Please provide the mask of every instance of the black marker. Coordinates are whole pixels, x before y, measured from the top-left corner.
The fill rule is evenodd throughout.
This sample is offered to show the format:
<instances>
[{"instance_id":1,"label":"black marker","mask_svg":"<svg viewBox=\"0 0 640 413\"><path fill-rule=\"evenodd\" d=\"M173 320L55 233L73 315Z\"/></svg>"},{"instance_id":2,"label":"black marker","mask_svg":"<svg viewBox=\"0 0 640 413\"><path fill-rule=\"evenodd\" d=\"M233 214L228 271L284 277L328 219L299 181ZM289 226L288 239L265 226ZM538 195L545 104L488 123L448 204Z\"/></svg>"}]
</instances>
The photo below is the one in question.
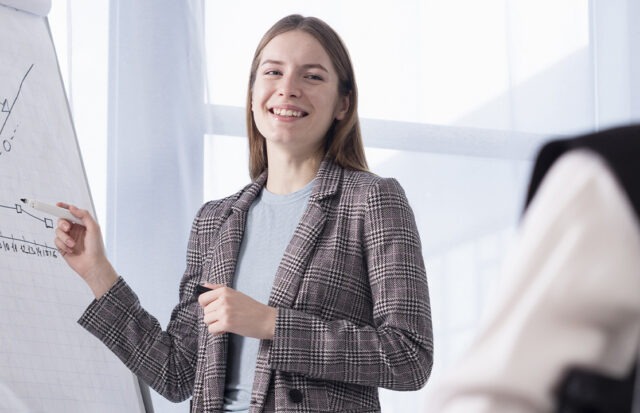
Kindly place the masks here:
<instances>
[{"instance_id":1,"label":"black marker","mask_svg":"<svg viewBox=\"0 0 640 413\"><path fill-rule=\"evenodd\" d=\"M205 285L198 284L196 287L195 292L197 296L199 296L204 293L212 290L212 288L204 286Z\"/></svg>"}]
</instances>

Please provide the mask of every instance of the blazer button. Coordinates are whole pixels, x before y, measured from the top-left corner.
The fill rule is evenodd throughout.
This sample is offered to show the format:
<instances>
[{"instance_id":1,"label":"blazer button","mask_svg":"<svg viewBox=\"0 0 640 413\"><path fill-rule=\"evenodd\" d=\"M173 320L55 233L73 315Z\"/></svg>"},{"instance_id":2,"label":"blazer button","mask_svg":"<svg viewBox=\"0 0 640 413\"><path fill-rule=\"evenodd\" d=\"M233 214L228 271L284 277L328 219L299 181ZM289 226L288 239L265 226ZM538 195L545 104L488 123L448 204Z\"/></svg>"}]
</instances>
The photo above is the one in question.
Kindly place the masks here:
<instances>
[{"instance_id":1,"label":"blazer button","mask_svg":"<svg viewBox=\"0 0 640 413\"><path fill-rule=\"evenodd\" d=\"M298 389L291 389L288 394L289 396L290 401L297 404L297 403L301 403L303 399L303 393Z\"/></svg>"}]
</instances>

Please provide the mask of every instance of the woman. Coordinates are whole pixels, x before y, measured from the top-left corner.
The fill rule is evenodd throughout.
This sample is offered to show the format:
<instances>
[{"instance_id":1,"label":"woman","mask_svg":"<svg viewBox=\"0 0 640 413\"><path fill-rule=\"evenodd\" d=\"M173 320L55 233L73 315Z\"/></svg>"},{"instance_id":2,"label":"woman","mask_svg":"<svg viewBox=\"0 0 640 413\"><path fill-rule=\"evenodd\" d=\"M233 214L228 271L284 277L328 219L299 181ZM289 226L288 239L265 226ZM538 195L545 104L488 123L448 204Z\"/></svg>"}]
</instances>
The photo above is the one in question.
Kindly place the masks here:
<instances>
[{"instance_id":1,"label":"woman","mask_svg":"<svg viewBox=\"0 0 640 413\"><path fill-rule=\"evenodd\" d=\"M254 55L247 98L247 123L249 135L251 184L228 198L206 203L194 219L187 254L187 267L180 285L180 298L165 332L142 307L124 280L118 276L105 257L98 226L86 211L61 203L84 223L84 227L60 220L55 243L73 269L86 280L96 297L79 322L112 349L134 373L165 397L177 401L193 396L192 411L379 412L378 387L410 391L423 387L431 371L433 345L427 282L414 217L398 182L368 173L357 117L357 91L349 55L335 32L321 20L294 15L281 19L265 34ZM196 289L200 284L212 289L196 297Z\"/></svg>"}]
</instances>

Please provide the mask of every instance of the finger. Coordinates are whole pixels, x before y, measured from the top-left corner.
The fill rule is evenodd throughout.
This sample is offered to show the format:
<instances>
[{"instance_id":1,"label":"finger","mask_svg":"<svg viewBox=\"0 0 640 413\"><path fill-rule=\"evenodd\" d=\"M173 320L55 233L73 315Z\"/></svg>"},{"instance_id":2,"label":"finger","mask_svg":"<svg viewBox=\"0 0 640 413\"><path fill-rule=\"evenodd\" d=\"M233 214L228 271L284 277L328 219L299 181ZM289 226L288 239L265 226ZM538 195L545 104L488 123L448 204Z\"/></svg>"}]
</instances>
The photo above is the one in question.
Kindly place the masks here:
<instances>
[{"instance_id":1,"label":"finger","mask_svg":"<svg viewBox=\"0 0 640 413\"><path fill-rule=\"evenodd\" d=\"M203 317L203 321L207 326L217 321L217 317L215 313L213 312L206 312Z\"/></svg>"},{"instance_id":2,"label":"finger","mask_svg":"<svg viewBox=\"0 0 640 413\"><path fill-rule=\"evenodd\" d=\"M210 289L210 291L203 292L199 294L198 301L200 305L204 308L217 299L220 294L215 292L220 289L223 285L204 282L206 283L200 284L204 287Z\"/></svg>"},{"instance_id":3,"label":"finger","mask_svg":"<svg viewBox=\"0 0 640 413\"><path fill-rule=\"evenodd\" d=\"M207 329L211 334L215 335L222 334L226 332L227 332L227 326L220 320L215 320L212 322L207 324Z\"/></svg>"},{"instance_id":4,"label":"finger","mask_svg":"<svg viewBox=\"0 0 640 413\"><path fill-rule=\"evenodd\" d=\"M201 307L206 310L206 307L214 300L211 296L211 291L210 291L199 294L198 298L198 302Z\"/></svg>"},{"instance_id":5,"label":"finger","mask_svg":"<svg viewBox=\"0 0 640 413\"><path fill-rule=\"evenodd\" d=\"M215 299L203 307L203 313L205 316L207 315L216 313L219 308L218 304Z\"/></svg>"},{"instance_id":6,"label":"finger","mask_svg":"<svg viewBox=\"0 0 640 413\"><path fill-rule=\"evenodd\" d=\"M93 218L87 210L81 209L73 205L62 202L57 202L56 205L60 207L68 210L74 216L80 220L85 227L94 229L97 228L97 224Z\"/></svg>"},{"instance_id":7,"label":"finger","mask_svg":"<svg viewBox=\"0 0 640 413\"><path fill-rule=\"evenodd\" d=\"M214 293L213 296L217 297L226 290L231 288L224 286L226 285L219 284L215 284L207 282L205 282L201 284L204 289L208 289L210 291L206 291L206 293Z\"/></svg>"},{"instance_id":8,"label":"finger","mask_svg":"<svg viewBox=\"0 0 640 413\"><path fill-rule=\"evenodd\" d=\"M56 239L60 241L61 243L70 248L73 248L75 245L75 240L69 236L70 235L58 227L56 230Z\"/></svg>"},{"instance_id":9,"label":"finger","mask_svg":"<svg viewBox=\"0 0 640 413\"><path fill-rule=\"evenodd\" d=\"M224 299L221 300L220 294L218 290L212 290L201 294L198 298L198 302L205 312L210 312L216 310Z\"/></svg>"},{"instance_id":10,"label":"finger","mask_svg":"<svg viewBox=\"0 0 640 413\"><path fill-rule=\"evenodd\" d=\"M215 324L210 324L208 327L208 331L213 335L220 335L226 333L226 331L225 330L218 327L218 323L213 323Z\"/></svg>"},{"instance_id":11,"label":"finger","mask_svg":"<svg viewBox=\"0 0 640 413\"><path fill-rule=\"evenodd\" d=\"M57 228L65 232L69 232L72 226L70 222L68 220L61 218L59 218L57 224Z\"/></svg>"},{"instance_id":12,"label":"finger","mask_svg":"<svg viewBox=\"0 0 640 413\"><path fill-rule=\"evenodd\" d=\"M78 208L73 205L69 205L69 210L75 217L80 219L85 227L94 229L98 226L96 222L91 215L87 210Z\"/></svg>"},{"instance_id":13,"label":"finger","mask_svg":"<svg viewBox=\"0 0 640 413\"><path fill-rule=\"evenodd\" d=\"M56 246L57 249L62 253L71 253L74 251L66 245L60 239L56 238L54 242Z\"/></svg>"}]
</instances>

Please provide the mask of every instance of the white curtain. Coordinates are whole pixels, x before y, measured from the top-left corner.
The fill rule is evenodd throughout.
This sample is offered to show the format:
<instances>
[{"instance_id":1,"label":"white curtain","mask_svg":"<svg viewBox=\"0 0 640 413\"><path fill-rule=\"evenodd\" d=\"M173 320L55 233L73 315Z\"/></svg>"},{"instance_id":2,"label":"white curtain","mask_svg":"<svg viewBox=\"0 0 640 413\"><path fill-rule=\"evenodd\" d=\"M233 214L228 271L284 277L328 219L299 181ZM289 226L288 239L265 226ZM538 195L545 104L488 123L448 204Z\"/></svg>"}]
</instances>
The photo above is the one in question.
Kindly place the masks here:
<instances>
[{"instance_id":1,"label":"white curtain","mask_svg":"<svg viewBox=\"0 0 640 413\"><path fill-rule=\"evenodd\" d=\"M108 146L107 229L106 236L109 254L117 271L124 276L138 294L144 307L157 317L165 328L172 308L178 301L178 284L185 267L185 252L191 223L202 202L203 160L203 102L204 90L201 45L201 1L175 1L170 0L122 1L113 0L110 9L109 141ZM188 410L188 402L175 405L152 393L155 412L184 412Z\"/></svg>"}]
</instances>

